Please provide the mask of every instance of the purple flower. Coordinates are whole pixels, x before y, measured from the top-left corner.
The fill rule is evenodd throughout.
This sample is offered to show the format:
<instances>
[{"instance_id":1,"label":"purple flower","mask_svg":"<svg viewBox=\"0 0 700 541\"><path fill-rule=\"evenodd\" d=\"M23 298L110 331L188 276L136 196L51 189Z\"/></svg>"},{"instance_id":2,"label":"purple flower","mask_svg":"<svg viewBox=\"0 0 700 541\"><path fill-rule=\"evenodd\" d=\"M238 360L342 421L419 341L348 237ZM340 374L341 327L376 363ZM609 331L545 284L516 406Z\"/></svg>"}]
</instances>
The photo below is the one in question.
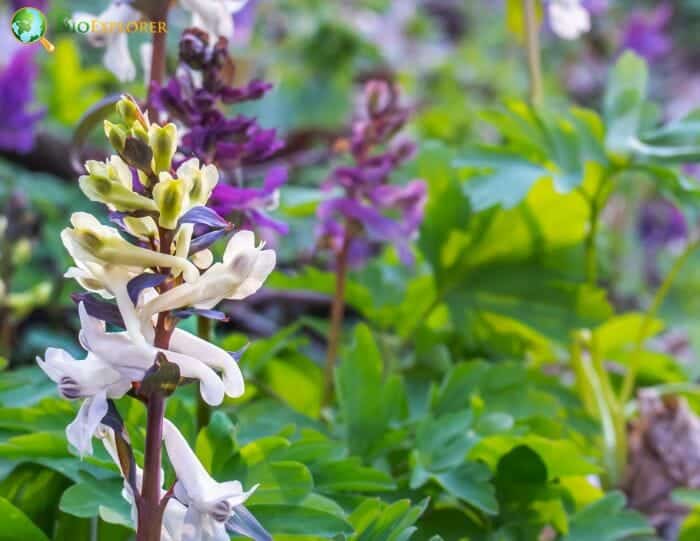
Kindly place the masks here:
<instances>
[{"instance_id":1,"label":"purple flower","mask_svg":"<svg viewBox=\"0 0 700 541\"><path fill-rule=\"evenodd\" d=\"M682 244L688 238L688 226L682 212L671 202L661 199L646 201L642 206L638 217L637 232L643 246L644 254L644 268L647 281L652 284L657 284L660 280L659 271L657 265L657 255L661 250Z\"/></svg>"},{"instance_id":2,"label":"purple flower","mask_svg":"<svg viewBox=\"0 0 700 541\"><path fill-rule=\"evenodd\" d=\"M23 7L33 7L43 11L46 9L48 2L47 0L10 0L11 8L13 12Z\"/></svg>"},{"instance_id":3,"label":"purple flower","mask_svg":"<svg viewBox=\"0 0 700 541\"><path fill-rule=\"evenodd\" d=\"M235 30L233 38L233 43L241 45L247 44L251 39L255 23L258 0L249 0L245 6L239 11L233 15L234 25Z\"/></svg>"},{"instance_id":4,"label":"purple flower","mask_svg":"<svg viewBox=\"0 0 700 541\"><path fill-rule=\"evenodd\" d=\"M386 243L394 245L403 264L411 264L413 260L410 244L415 237L422 221L427 190L423 181L415 180L405 185L388 184L391 176L401 164L412 156L415 146L411 143L392 144L392 140L408 119L409 111L399 106L397 89L386 81L371 81L365 86L364 99L360 113L351 126L351 135L344 145L352 156L354 164L336 167L322 186L325 192L334 192L333 196L321 203L317 211L319 222L316 231L319 246L327 248L337 254L346 249L350 266L360 266Z\"/></svg>"},{"instance_id":5,"label":"purple flower","mask_svg":"<svg viewBox=\"0 0 700 541\"><path fill-rule=\"evenodd\" d=\"M672 38L664 32L673 14L673 9L669 3L664 3L651 11L634 11L628 19L625 25L621 41L621 50L630 49L650 62L656 61L665 56L672 50Z\"/></svg>"},{"instance_id":6,"label":"purple flower","mask_svg":"<svg viewBox=\"0 0 700 541\"><path fill-rule=\"evenodd\" d=\"M221 170L223 179L214 192L211 205L222 215L247 228L260 228L284 234L289 230L286 225L271 218L268 213L274 206L280 185L286 182L287 174L285 168L273 168L266 177L262 188L252 188L240 184L246 166L264 163L274 157L284 146L275 129L263 129L255 118L243 115L229 117L222 111L222 106L260 99L272 88L272 84L259 80L253 80L239 88L228 84L229 75L235 70L227 51L227 41L222 37L212 44L208 35L199 29L188 29L183 34L180 44L180 65L176 75L163 86L154 88L154 105L184 126L180 150L186 156L195 156L205 163L214 163Z\"/></svg>"},{"instance_id":7,"label":"purple flower","mask_svg":"<svg viewBox=\"0 0 700 541\"><path fill-rule=\"evenodd\" d=\"M35 48L31 47L22 47L15 52L10 59L8 64L0 70L0 117L3 121L0 125L0 148L25 154L33 148L36 124L45 114L41 111L29 111L33 98L33 86L37 76L37 67L34 61Z\"/></svg>"},{"instance_id":8,"label":"purple flower","mask_svg":"<svg viewBox=\"0 0 700 541\"><path fill-rule=\"evenodd\" d=\"M666 200L659 199L648 201L642 205L639 216L637 227L639 237L645 246L656 250L686 240L688 233L688 227L684 215L674 204Z\"/></svg>"},{"instance_id":9,"label":"purple flower","mask_svg":"<svg viewBox=\"0 0 700 541\"><path fill-rule=\"evenodd\" d=\"M593 16L597 16L605 14L609 8L609 0L583 0L582 3L583 7Z\"/></svg>"},{"instance_id":10,"label":"purple flower","mask_svg":"<svg viewBox=\"0 0 700 541\"><path fill-rule=\"evenodd\" d=\"M242 217L239 226L243 228L257 227L271 230L283 235L289 232L287 225L270 217L266 211L275 209L279 202L279 188L286 183L288 175L287 169L283 167L272 167L268 173L261 188L239 187L226 184L218 184L214 189L209 204L217 213L223 216L228 216L235 214Z\"/></svg>"}]
</instances>

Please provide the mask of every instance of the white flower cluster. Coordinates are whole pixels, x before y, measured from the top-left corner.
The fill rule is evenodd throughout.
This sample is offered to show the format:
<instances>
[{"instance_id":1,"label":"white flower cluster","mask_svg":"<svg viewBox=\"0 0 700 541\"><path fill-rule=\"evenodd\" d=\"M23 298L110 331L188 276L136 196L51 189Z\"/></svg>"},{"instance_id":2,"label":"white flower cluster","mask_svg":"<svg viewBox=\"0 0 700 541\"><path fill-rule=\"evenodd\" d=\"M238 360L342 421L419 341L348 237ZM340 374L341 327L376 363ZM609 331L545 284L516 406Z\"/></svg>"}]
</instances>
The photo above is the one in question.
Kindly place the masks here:
<instances>
[{"instance_id":1,"label":"white flower cluster","mask_svg":"<svg viewBox=\"0 0 700 541\"><path fill-rule=\"evenodd\" d=\"M105 204L116 216L122 230L104 225L92 214L76 212L60 238L76 264L64 276L74 278L93 295L79 304L80 329L79 340L87 355L79 361L62 349L50 348L37 362L66 399L83 401L76 418L66 429L67 440L81 456L92 454L92 438L98 436L121 468L114 441L115 435L105 422L110 399L118 399L128 393L148 401L140 392L141 386L163 358L178 367L180 381L197 380L202 400L214 407L222 402L225 395L236 398L244 393L243 375L231 354L205 340L175 327L177 320L172 310L212 309L223 299L243 299L259 289L276 264L275 252L256 244L252 231L239 231L232 236L219 263L207 248L193 253L196 220L183 219L188 212L211 218L211 211L203 207L218 179L218 171L212 166L201 166L196 159L185 162L174 172L170 169L177 136L174 126L152 125L132 101L125 97L118 106L122 124L106 123L106 132L119 153L105 162L87 162L87 174L80 179L81 188L88 198ZM246 492L238 481L219 484L210 478L172 422L165 420L163 430L165 446L178 478L173 497L168 500L162 539L184 541L229 539L224 526L254 489ZM99 311L107 308L119 314L124 331L108 330L106 322L115 323ZM143 187L134 191L131 166L136 170ZM133 485L126 483L125 496L134 505Z\"/></svg>"}]
</instances>

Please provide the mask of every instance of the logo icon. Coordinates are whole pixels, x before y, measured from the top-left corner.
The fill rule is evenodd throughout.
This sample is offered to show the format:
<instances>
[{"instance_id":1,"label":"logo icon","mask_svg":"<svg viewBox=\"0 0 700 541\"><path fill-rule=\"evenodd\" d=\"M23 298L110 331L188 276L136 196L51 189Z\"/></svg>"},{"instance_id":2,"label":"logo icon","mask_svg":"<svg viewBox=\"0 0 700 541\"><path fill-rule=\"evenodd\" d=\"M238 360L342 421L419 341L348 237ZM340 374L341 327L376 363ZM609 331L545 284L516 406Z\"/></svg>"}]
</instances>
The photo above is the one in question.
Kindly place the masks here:
<instances>
[{"instance_id":1,"label":"logo icon","mask_svg":"<svg viewBox=\"0 0 700 541\"><path fill-rule=\"evenodd\" d=\"M16 39L24 44L31 44L38 41L45 48L47 52L53 52L55 48L53 44L44 37L47 30L47 25L45 15L39 10L32 7L23 7L16 11L11 19L11 30Z\"/></svg>"}]
</instances>

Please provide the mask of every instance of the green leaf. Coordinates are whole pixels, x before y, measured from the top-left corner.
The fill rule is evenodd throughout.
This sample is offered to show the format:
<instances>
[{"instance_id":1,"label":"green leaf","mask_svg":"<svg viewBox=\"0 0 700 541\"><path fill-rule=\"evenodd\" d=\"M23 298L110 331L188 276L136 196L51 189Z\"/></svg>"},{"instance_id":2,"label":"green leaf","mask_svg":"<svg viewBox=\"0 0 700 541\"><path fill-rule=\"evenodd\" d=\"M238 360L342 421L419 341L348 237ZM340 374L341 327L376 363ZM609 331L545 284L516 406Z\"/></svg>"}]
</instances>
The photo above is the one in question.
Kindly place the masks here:
<instances>
[{"instance_id":1,"label":"green leaf","mask_svg":"<svg viewBox=\"0 0 700 541\"><path fill-rule=\"evenodd\" d=\"M321 369L309 358L299 353L290 353L279 359L272 359L266 364L263 376L269 389L288 404L295 410L314 418L318 417L320 412L322 395L322 383L323 377Z\"/></svg>"},{"instance_id":2,"label":"green leaf","mask_svg":"<svg viewBox=\"0 0 700 541\"><path fill-rule=\"evenodd\" d=\"M236 429L233 423L226 414L220 411L215 411L212 416L209 424L201 430L197 436L195 447L195 451L203 466L211 473L216 476L227 460L233 455L237 448L236 437Z\"/></svg>"},{"instance_id":3,"label":"green leaf","mask_svg":"<svg viewBox=\"0 0 700 541\"><path fill-rule=\"evenodd\" d=\"M453 495L488 514L495 515L498 511L498 504L496 500L494 486L490 483L491 473L488 467L483 464L469 461L451 470L432 476L443 488Z\"/></svg>"},{"instance_id":4,"label":"green leaf","mask_svg":"<svg viewBox=\"0 0 700 541\"><path fill-rule=\"evenodd\" d=\"M120 516L130 517L130 505L122 497L123 481L119 479L109 479L107 480L90 480L73 485L64 492L59 503L59 508L64 512L79 517L86 518L104 515L109 517Z\"/></svg>"},{"instance_id":5,"label":"green leaf","mask_svg":"<svg viewBox=\"0 0 700 541\"><path fill-rule=\"evenodd\" d=\"M48 537L35 525L29 520L25 514L4 498L0 497L0 513L3 523L0 529L0 541L15 541L19 540L26 541L48 541Z\"/></svg>"},{"instance_id":6,"label":"green leaf","mask_svg":"<svg viewBox=\"0 0 700 541\"><path fill-rule=\"evenodd\" d=\"M569 534L563 538L563 541L620 541L632 536L645 535L652 535L654 531L643 517L637 512L625 509L625 496L618 492L613 492L583 509L574 515L571 520Z\"/></svg>"},{"instance_id":7,"label":"green leaf","mask_svg":"<svg viewBox=\"0 0 700 541\"><path fill-rule=\"evenodd\" d=\"M400 381L395 375L385 380L383 373L383 363L376 343L369 328L363 324L358 324L355 330L354 340L350 348L344 353L342 362L336 372L336 389L341 412L345 425L345 436L352 454L368 457L377 451L384 441L390 420L395 417L403 399Z\"/></svg>"},{"instance_id":8,"label":"green leaf","mask_svg":"<svg viewBox=\"0 0 700 541\"><path fill-rule=\"evenodd\" d=\"M396 486L391 476L378 470L363 466L358 459L354 457L339 461L320 464L313 468L313 473L316 489L321 492L328 493L357 492L383 492L393 490Z\"/></svg>"},{"instance_id":9,"label":"green leaf","mask_svg":"<svg viewBox=\"0 0 700 541\"><path fill-rule=\"evenodd\" d=\"M404 541L410 538L415 529L413 525L424 512L428 504L427 499L412 507L410 500L400 500L390 504L377 499L368 499L363 502L354 510L349 519L355 529L355 533L350 539L354 541Z\"/></svg>"},{"instance_id":10,"label":"green leaf","mask_svg":"<svg viewBox=\"0 0 700 541\"><path fill-rule=\"evenodd\" d=\"M637 136L643 124L645 103L647 93L648 73L645 61L628 50L622 55L610 74L603 105L605 122L607 127L606 146L610 151L623 156L629 154L630 144Z\"/></svg>"},{"instance_id":11,"label":"green leaf","mask_svg":"<svg viewBox=\"0 0 700 541\"><path fill-rule=\"evenodd\" d=\"M345 514L341 508L333 501L317 494L310 494L302 500L291 504L277 494L266 494L257 492L247 501L246 505L259 521L269 531L274 534L305 535L313 535L328 538L338 535L352 533L352 526L347 522Z\"/></svg>"}]
</instances>

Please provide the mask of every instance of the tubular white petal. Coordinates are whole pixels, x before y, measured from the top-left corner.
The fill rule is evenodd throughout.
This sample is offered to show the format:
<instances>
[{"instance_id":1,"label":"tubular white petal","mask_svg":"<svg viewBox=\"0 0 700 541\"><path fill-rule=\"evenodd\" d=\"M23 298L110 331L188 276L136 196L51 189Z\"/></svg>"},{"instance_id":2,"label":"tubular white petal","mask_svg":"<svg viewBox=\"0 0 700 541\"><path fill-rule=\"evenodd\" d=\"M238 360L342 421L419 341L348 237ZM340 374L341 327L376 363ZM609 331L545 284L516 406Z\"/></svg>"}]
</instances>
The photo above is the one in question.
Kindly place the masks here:
<instances>
[{"instance_id":1,"label":"tubular white petal","mask_svg":"<svg viewBox=\"0 0 700 541\"><path fill-rule=\"evenodd\" d=\"M181 541L203 541L202 535L204 515L193 507L189 507L184 516Z\"/></svg>"},{"instance_id":2,"label":"tubular white petal","mask_svg":"<svg viewBox=\"0 0 700 541\"><path fill-rule=\"evenodd\" d=\"M209 475L196 456L185 439L175 425L167 419L163 421L163 437L168 456L177 476L178 480L188 499L187 504L203 501L207 493L216 483Z\"/></svg>"},{"instance_id":3,"label":"tubular white petal","mask_svg":"<svg viewBox=\"0 0 700 541\"><path fill-rule=\"evenodd\" d=\"M106 398L106 392L102 391L94 396L86 399L81 406L74 421L67 426L66 431L66 435L69 442L78 452L81 459L86 455L91 455L93 451L92 444L92 438L101 422L108 410L108 406Z\"/></svg>"},{"instance_id":4,"label":"tubular white petal","mask_svg":"<svg viewBox=\"0 0 700 541\"><path fill-rule=\"evenodd\" d=\"M171 350L200 360L205 364L215 369L222 371L226 395L234 398L241 396L244 392L244 382L242 374L238 365L232 357L224 350L211 343L181 329L176 329L172 335L170 345Z\"/></svg>"},{"instance_id":5,"label":"tubular white petal","mask_svg":"<svg viewBox=\"0 0 700 541\"><path fill-rule=\"evenodd\" d=\"M224 398L225 391L224 384L214 371L199 360L192 357L171 351L160 350L166 355L169 361L178 365L180 369L180 373L181 377L199 379L200 393L204 401L208 404L214 406L221 404Z\"/></svg>"},{"instance_id":6,"label":"tubular white petal","mask_svg":"<svg viewBox=\"0 0 700 541\"><path fill-rule=\"evenodd\" d=\"M202 503L205 505L210 506L225 499L231 507L240 505L246 501L258 487L260 485L256 485L248 491L244 491L240 482L236 481L230 481L228 482L218 483L207 492L206 498Z\"/></svg>"},{"instance_id":7,"label":"tubular white petal","mask_svg":"<svg viewBox=\"0 0 700 541\"><path fill-rule=\"evenodd\" d=\"M224 263L230 263L237 254L247 251L256 249L254 233L248 230L241 230L232 236L228 243L224 252L223 259Z\"/></svg>"}]
</instances>

